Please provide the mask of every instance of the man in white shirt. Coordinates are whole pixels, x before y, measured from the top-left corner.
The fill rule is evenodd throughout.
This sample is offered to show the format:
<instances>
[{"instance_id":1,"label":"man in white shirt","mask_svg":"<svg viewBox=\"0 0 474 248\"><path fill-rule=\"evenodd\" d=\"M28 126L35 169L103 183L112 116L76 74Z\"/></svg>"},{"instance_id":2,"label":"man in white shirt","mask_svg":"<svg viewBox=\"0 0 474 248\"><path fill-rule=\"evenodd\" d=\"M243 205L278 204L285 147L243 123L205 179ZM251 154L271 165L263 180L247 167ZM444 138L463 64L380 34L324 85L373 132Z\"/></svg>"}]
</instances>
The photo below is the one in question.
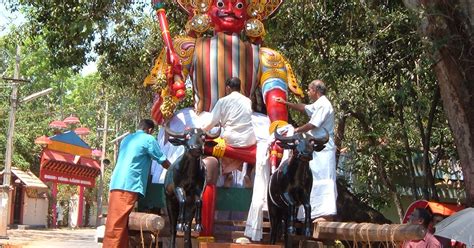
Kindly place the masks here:
<instances>
[{"instance_id":1,"label":"man in white shirt","mask_svg":"<svg viewBox=\"0 0 474 248\"><path fill-rule=\"evenodd\" d=\"M219 99L211 112L211 120L201 128L207 131L213 128L219 121L224 130L222 136L227 145L234 147L240 147L238 148L253 146L256 142L256 138L253 129L251 115L252 117L252 104L250 99L240 93L241 82L239 78L231 77L225 83L226 87L225 88L226 96Z\"/></svg>"},{"instance_id":2,"label":"man in white shirt","mask_svg":"<svg viewBox=\"0 0 474 248\"><path fill-rule=\"evenodd\" d=\"M307 113L310 118L309 122L295 129L295 132L308 132L315 137L320 137L325 134L324 128L329 134L330 139L323 150L319 152L313 152L313 160L310 161L310 165L313 175L313 184L310 201L311 207L311 218L318 220L332 220L334 216L337 212L336 207L337 190L336 185L336 165L335 156L336 148L334 142L334 127L335 119L333 107L325 95L326 91L326 85L320 80L313 80L308 87L308 93L310 100L315 101L309 105L287 102L280 98L274 99L278 102L285 104L289 107L298 111Z\"/></svg>"},{"instance_id":3,"label":"man in white shirt","mask_svg":"<svg viewBox=\"0 0 474 248\"><path fill-rule=\"evenodd\" d=\"M203 121L202 129L208 131L214 127L219 122L224 131L220 134L227 145L233 147L242 148L249 147L256 144L256 138L252 124L252 107L251 100L240 93L241 82L239 78L233 77L226 80L225 85L225 90L226 96L219 99L212 110L208 121ZM214 211L216 195L215 183L215 179L218 174L218 161L213 157L208 157L204 159L207 170L207 178L214 178L209 180L203 195L203 206L202 211L204 232L201 232L201 236L208 236L212 235L214 223L213 217L215 216ZM224 157L221 158L222 170L222 174L230 179L231 172L242 167L242 161ZM206 220L206 216L212 216L211 219Z\"/></svg>"}]
</instances>

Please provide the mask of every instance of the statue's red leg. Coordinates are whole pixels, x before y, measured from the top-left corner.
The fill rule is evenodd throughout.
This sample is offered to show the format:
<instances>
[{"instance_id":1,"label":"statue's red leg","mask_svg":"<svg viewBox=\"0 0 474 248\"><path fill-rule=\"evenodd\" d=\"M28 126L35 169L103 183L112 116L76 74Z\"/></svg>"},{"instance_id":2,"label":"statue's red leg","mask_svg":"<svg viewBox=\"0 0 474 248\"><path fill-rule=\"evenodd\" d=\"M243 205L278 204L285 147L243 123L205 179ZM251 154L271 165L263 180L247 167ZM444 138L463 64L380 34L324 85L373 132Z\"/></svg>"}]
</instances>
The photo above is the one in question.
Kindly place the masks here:
<instances>
[{"instance_id":1,"label":"statue's red leg","mask_svg":"<svg viewBox=\"0 0 474 248\"><path fill-rule=\"evenodd\" d=\"M203 161L206 166L206 185L204 189L202 200L201 222L203 227L203 229L200 233L199 239L203 241L213 241L214 225L215 210L216 198L216 184L218 179L219 173L219 162L215 157L209 156L203 159Z\"/></svg>"},{"instance_id":2,"label":"statue's red leg","mask_svg":"<svg viewBox=\"0 0 474 248\"><path fill-rule=\"evenodd\" d=\"M207 184L205 188L203 196L202 215L202 220L203 230L200 234L201 237L209 237L213 236L214 230L215 207L216 202L216 198L217 188L215 184Z\"/></svg>"}]
</instances>

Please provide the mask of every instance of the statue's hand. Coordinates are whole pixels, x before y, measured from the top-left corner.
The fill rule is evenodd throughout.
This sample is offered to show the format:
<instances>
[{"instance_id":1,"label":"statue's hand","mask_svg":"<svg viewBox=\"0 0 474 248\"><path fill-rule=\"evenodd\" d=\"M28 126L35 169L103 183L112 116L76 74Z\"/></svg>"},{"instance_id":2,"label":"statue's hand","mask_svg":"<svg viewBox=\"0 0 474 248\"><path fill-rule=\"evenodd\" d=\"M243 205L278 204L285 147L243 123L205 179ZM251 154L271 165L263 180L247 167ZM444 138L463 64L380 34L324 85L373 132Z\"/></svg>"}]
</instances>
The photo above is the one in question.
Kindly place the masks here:
<instances>
[{"instance_id":1,"label":"statue's hand","mask_svg":"<svg viewBox=\"0 0 474 248\"><path fill-rule=\"evenodd\" d=\"M185 97L185 85L183 80L182 71L182 65L181 65L179 57L174 53L170 53L169 63L168 80L169 83L174 96L181 100L181 99Z\"/></svg>"},{"instance_id":2,"label":"statue's hand","mask_svg":"<svg viewBox=\"0 0 474 248\"><path fill-rule=\"evenodd\" d=\"M173 82L172 88L175 93L174 95L179 99L181 99L185 97L185 85L182 79L181 75L174 75L173 79L174 83Z\"/></svg>"}]
</instances>

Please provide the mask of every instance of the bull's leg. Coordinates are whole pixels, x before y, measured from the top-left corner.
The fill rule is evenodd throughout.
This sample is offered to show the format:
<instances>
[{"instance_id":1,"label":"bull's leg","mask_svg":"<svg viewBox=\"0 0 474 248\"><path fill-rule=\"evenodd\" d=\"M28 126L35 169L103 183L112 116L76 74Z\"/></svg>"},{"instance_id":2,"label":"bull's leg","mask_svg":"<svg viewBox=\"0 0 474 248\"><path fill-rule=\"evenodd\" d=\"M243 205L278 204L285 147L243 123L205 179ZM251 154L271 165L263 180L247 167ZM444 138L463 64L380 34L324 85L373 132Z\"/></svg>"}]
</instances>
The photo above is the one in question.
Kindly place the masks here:
<instances>
[{"instance_id":1,"label":"bull's leg","mask_svg":"<svg viewBox=\"0 0 474 248\"><path fill-rule=\"evenodd\" d=\"M282 217L278 210L276 206L269 201L268 206L269 215L270 223L270 244L275 244L278 237L278 233L279 229L282 219Z\"/></svg>"},{"instance_id":2,"label":"bull's leg","mask_svg":"<svg viewBox=\"0 0 474 248\"><path fill-rule=\"evenodd\" d=\"M311 206L309 202L309 197L306 197L303 204L305 213L304 230L304 235L307 237L311 237Z\"/></svg>"},{"instance_id":3,"label":"bull's leg","mask_svg":"<svg viewBox=\"0 0 474 248\"><path fill-rule=\"evenodd\" d=\"M271 187L269 187L269 189L267 193L267 200L268 210L270 222L270 244L275 244L278 236L279 228L281 224L282 219L282 215L281 212L276 204L274 204L270 195L271 193Z\"/></svg>"},{"instance_id":4,"label":"bull's leg","mask_svg":"<svg viewBox=\"0 0 474 248\"><path fill-rule=\"evenodd\" d=\"M176 187L175 190L175 194L177 198L179 205L179 212L177 220L177 224L176 227L177 231L184 231L185 213L185 208L186 196L184 191L183 188L179 187Z\"/></svg>"},{"instance_id":5,"label":"bull's leg","mask_svg":"<svg viewBox=\"0 0 474 248\"><path fill-rule=\"evenodd\" d=\"M178 215L176 206L177 206L176 202L174 202L171 198L170 200L168 194L166 197L166 205L169 218L170 226L170 236L171 234L170 240L170 247L172 248L176 247L176 226Z\"/></svg>"},{"instance_id":6,"label":"bull's leg","mask_svg":"<svg viewBox=\"0 0 474 248\"><path fill-rule=\"evenodd\" d=\"M284 236L285 248L290 248L292 247L292 243L291 236L289 232L290 228L289 221L289 217L287 214L287 218L284 219L284 228L285 226L284 232Z\"/></svg>"},{"instance_id":7,"label":"bull's leg","mask_svg":"<svg viewBox=\"0 0 474 248\"><path fill-rule=\"evenodd\" d=\"M197 232L201 232L203 228L202 229L201 218L202 200L199 193L196 198L197 198L195 202L196 209L195 214L195 223L196 221L195 230Z\"/></svg>"},{"instance_id":8,"label":"bull's leg","mask_svg":"<svg viewBox=\"0 0 474 248\"><path fill-rule=\"evenodd\" d=\"M192 221L187 221L185 224L186 226L184 234L184 247L187 248L192 248L191 231L191 227Z\"/></svg>"},{"instance_id":9,"label":"bull's leg","mask_svg":"<svg viewBox=\"0 0 474 248\"><path fill-rule=\"evenodd\" d=\"M294 222L295 218L294 214L295 212L295 202L292 196L287 192L286 191L283 195L283 197L288 205L288 210L287 217L288 215L287 222L287 229L288 234L293 235L295 234L296 230L294 226Z\"/></svg>"}]
</instances>

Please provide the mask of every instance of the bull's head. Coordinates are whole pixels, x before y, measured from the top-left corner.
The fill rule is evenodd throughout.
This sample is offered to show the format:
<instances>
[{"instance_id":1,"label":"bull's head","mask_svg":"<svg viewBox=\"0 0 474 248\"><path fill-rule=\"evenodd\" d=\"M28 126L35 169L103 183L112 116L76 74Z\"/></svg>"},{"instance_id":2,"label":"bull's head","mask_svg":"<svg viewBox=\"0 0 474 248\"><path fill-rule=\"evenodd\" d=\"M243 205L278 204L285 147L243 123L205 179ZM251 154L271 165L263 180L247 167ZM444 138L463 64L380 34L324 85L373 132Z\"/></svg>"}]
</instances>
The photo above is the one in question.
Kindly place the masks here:
<instances>
[{"instance_id":1,"label":"bull's head","mask_svg":"<svg viewBox=\"0 0 474 248\"><path fill-rule=\"evenodd\" d=\"M286 137L278 133L275 128L275 138L279 141L278 145L285 149L292 149L295 154L294 154L298 159L307 160L307 161L312 159L312 151L321 151L325 146L324 144L328 142L329 138L328 132L324 129L325 133L326 133L325 137L321 138L316 138L306 133L298 133L292 136Z\"/></svg>"},{"instance_id":2,"label":"bull's head","mask_svg":"<svg viewBox=\"0 0 474 248\"><path fill-rule=\"evenodd\" d=\"M216 133L212 133L206 132L199 128L193 128L187 129L183 132L180 133L172 131L169 127L169 123L166 123L165 128L165 133L169 136L168 141L172 144L176 146L180 146L181 145L185 146L186 150L190 151L194 155L199 155L203 153L204 145L209 142L215 142L213 141L206 141L206 137L213 139L219 137L221 131L220 127Z\"/></svg>"}]
</instances>

